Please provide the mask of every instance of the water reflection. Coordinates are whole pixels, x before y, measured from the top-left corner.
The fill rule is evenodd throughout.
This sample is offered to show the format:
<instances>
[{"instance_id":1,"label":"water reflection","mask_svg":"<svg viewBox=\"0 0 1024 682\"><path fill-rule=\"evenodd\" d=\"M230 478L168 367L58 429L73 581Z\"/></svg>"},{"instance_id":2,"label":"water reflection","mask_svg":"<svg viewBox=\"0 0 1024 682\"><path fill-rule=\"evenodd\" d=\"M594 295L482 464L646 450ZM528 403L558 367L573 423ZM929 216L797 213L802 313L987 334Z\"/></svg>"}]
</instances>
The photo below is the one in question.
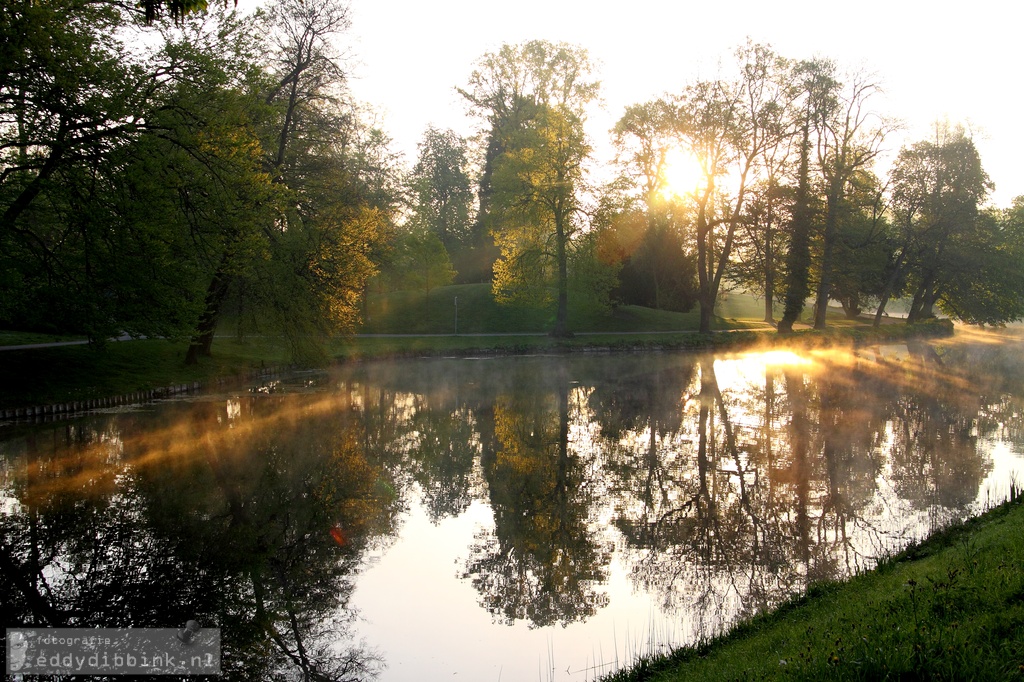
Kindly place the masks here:
<instances>
[{"instance_id":1,"label":"water reflection","mask_svg":"<svg viewBox=\"0 0 1024 682\"><path fill-rule=\"evenodd\" d=\"M498 393L490 404L478 403L475 407L481 419L492 423L493 446L485 450L480 462L494 519L494 531L478 534L463 575L470 579L481 595L481 606L509 625L520 619L540 627L586 619L608 602L601 590L610 553L599 546L590 526L597 510L595 471L569 443L571 389L567 364L559 362L544 374L514 374L514 383L507 392Z\"/></svg>"},{"instance_id":2,"label":"water reflection","mask_svg":"<svg viewBox=\"0 0 1024 682\"><path fill-rule=\"evenodd\" d=\"M496 629L484 638L506 638L509 627L585 627L625 598L611 589L615 571L626 571L632 589L652 596L678 642L709 634L824 579L840 578L939 523L974 512L992 481L994 443L1020 455L1024 434L1019 383L980 371L981 362L942 362L929 347L841 354L756 353L720 357L674 354L371 363L246 394L151 406L144 410L94 416L58 425L8 427L3 436L2 599L8 625L169 627L194 619L223 628L225 670L231 679L366 679L388 662L357 642L361 628L350 602L368 558L383 555L417 509L434 525L462 516L475 504L485 504L491 519L466 539L450 580L471 586ZM460 632L453 632L454 649L437 658L459 657ZM526 660L525 673L536 676L535 660ZM397 580L415 580L415 566Z\"/></svg>"},{"instance_id":3,"label":"water reflection","mask_svg":"<svg viewBox=\"0 0 1024 682\"><path fill-rule=\"evenodd\" d=\"M345 606L353 588L351 573L366 545L391 531L396 503L382 471L366 458L360 423L346 419L335 398L312 400L281 397L169 405L151 413L112 415L68 424L48 431L30 430L4 442L6 511L2 518L3 611L8 624L72 627L175 627L191 619L223 629L223 671L230 679L262 680L299 673L305 679L358 680L379 666L373 654L353 647L338 649L339 632L346 632Z\"/></svg>"}]
</instances>

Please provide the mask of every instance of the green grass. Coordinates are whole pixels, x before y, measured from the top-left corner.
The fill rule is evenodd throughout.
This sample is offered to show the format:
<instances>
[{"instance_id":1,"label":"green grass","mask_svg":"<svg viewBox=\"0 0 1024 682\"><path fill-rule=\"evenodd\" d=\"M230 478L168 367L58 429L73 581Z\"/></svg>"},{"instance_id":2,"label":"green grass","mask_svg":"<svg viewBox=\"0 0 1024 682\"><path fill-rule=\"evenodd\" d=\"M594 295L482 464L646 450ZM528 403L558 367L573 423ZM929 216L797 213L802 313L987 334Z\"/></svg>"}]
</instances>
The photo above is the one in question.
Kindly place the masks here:
<instances>
[{"instance_id":1,"label":"green grass","mask_svg":"<svg viewBox=\"0 0 1024 682\"><path fill-rule=\"evenodd\" d=\"M605 677L607 682L727 680L1024 680L1024 504L1019 490L1014 489L1013 500L980 517L942 531L921 544L882 561L876 569L845 582L813 586L806 595L742 624L717 640L678 650L668 655L639 662L634 668Z\"/></svg>"},{"instance_id":2,"label":"green grass","mask_svg":"<svg viewBox=\"0 0 1024 682\"><path fill-rule=\"evenodd\" d=\"M0 346L6 346L47 343L85 340L84 336L50 334L37 332L28 332L0 330Z\"/></svg>"},{"instance_id":3,"label":"green grass","mask_svg":"<svg viewBox=\"0 0 1024 682\"><path fill-rule=\"evenodd\" d=\"M215 357L204 360L195 366L185 366L184 360L187 343L174 343L162 340L139 340L107 343L101 349L83 345L52 348L6 351L0 354L0 408L8 408L101 398L196 381L205 381L240 375L259 368L286 364L288 358L282 350L260 340L240 341L229 338L215 341Z\"/></svg>"},{"instance_id":4,"label":"green grass","mask_svg":"<svg viewBox=\"0 0 1024 682\"><path fill-rule=\"evenodd\" d=\"M370 334L451 334L456 332L456 297L458 301L458 332L462 334L501 333L546 333L554 326L554 306L546 308L500 305L494 301L489 284L467 284L436 288L427 293L420 291L409 291L371 294L367 302L366 319L359 332ZM573 305L570 297L569 326L574 332L644 332L691 331L699 328L699 308L683 313L632 306L619 306L610 310ZM731 292L722 294L716 309L712 329L763 328L764 302L748 294ZM854 325L857 321L848 321L837 309L829 308L829 324ZM813 323L813 312L808 304L801 321L809 324ZM776 319L780 318L783 310L776 306Z\"/></svg>"},{"instance_id":5,"label":"green grass","mask_svg":"<svg viewBox=\"0 0 1024 682\"><path fill-rule=\"evenodd\" d=\"M500 305L495 301L487 284L468 284L436 288L427 294L423 292L393 292L385 294L371 294L367 302L366 319L359 332L370 334L452 334L456 332L456 297L458 301L458 334L547 333L554 325L554 308ZM699 325L699 312L696 308L690 312L682 313L631 306L620 306L612 310L570 305L569 326L574 332L643 332L696 330ZM722 312L733 320L716 319L714 328L720 329L750 326L763 316L763 310L748 314L757 304L750 296L729 296Z\"/></svg>"}]
</instances>

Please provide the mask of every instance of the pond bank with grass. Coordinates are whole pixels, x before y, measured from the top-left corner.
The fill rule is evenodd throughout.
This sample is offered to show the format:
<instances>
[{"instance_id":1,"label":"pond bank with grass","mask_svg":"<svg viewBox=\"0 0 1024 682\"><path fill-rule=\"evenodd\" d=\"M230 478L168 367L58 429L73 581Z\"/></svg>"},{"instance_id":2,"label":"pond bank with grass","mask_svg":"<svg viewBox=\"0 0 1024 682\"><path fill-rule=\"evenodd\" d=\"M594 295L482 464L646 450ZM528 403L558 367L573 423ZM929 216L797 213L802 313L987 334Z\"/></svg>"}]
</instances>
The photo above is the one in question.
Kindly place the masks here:
<instances>
[{"instance_id":1,"label":"pond bank with grass","mask_svg":"<svg viewBox=\"0 0 1024 682\"><path fill-rule=\"evenodd\" d=\"M214 342L214 356L190 367L183 363L186 343L149 339L121 341L100 348L84 345L33 348L5 351L0 368L0 419L29 418L73 413L77 410L128 403L232 382L310 367L293 363L278 339L271 337L223 337ZM693 351L785 346L818 348L831 345L865 345L953 335L953 325L945 320L916 325L838 326L822 331L804 330L783 336L770 329L725 329L706 334L689 331L590 332L559 340L543 334L455 335L359 335L331 340L327 346L331 363L419 357L447 357L544 353Z\"/></svg>"},{"instance_id":2,"label":"pond bank with grass","mask_svg":"<svg viewBox=\"0 0 1024 682\"><path fill-rule=\"evenodd\" d=\"M630 668L604 678L604 682L678 682L689 680L1024 680L1024 496L1018 484L1013 484L1009 501L982 515L939 531L928 539L880 562L876 568L844 583L816 584L803 596L745 622L717 639L642 660Z\"/></svg>"}]
</instances>

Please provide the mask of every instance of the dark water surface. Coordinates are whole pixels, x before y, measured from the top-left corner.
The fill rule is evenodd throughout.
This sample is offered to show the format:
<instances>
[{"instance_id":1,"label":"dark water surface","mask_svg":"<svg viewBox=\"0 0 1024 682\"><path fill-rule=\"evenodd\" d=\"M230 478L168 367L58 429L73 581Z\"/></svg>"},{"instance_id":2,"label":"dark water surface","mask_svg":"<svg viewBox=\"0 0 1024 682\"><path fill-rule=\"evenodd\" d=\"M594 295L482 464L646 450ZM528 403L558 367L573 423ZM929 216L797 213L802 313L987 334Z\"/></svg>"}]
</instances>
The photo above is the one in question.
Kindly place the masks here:
<instances>
[{"instance_id":1,"label":"dark water surface","mask_svg":"<svg viewBox=\"0 0 1024 682\"><path fill-rule=\"evenodd\" d=\"M0 425L3 502L0 599L6 627L35 624L68 627L179 627L190 619L222 629L224 667L229 679L301 679L302 668L334 679L431 680L587 680L661 646L693 641L802 591L813 581L841 578L944 523L976 513L1024 484L1024 413L1019 364L1000 365L1020 352L961 349L940 359L931 348L897 346L846 353L649 354L433 360L369 363L320 374L304 374L234 392L164 402L45 424Z\"/></svg>"}]
</instances>

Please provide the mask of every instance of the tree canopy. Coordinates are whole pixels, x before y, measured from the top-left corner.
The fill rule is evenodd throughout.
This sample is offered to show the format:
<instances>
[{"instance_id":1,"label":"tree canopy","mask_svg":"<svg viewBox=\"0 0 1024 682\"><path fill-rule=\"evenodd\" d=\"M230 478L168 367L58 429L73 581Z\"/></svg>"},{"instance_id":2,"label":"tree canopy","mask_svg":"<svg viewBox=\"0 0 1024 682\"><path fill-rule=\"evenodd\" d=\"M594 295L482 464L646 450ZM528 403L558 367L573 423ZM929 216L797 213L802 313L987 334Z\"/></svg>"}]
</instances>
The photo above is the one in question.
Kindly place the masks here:
<instances>
[{"instance_id":1,"label":"tree canopy","mask_svg":"<svg viewBox=\"0 0 1024 682\"><path fill-rule=\"evenodd\" d=\"M10 54L0 79L2 174L0 178L0 278L10 293L0 304L0 320L10 326L82 333L97 341L119 333L192 339L189 361L209 353L217 323L228 305L237 319L275 325L286 333L295 356L313 359L319 354L317 338L355 325L365 280L375 272L376 246L389 238L396 183L385 138L363 124L358 110L344 90L344 72L328 39L347 27L347 8L329 2L287 1L243 21L224 8L182 16L178 25L161 27L158 42L132 42L142 30L127 9L73 0L7 5L0 27Z\"/></svg>"}]
</instances>

